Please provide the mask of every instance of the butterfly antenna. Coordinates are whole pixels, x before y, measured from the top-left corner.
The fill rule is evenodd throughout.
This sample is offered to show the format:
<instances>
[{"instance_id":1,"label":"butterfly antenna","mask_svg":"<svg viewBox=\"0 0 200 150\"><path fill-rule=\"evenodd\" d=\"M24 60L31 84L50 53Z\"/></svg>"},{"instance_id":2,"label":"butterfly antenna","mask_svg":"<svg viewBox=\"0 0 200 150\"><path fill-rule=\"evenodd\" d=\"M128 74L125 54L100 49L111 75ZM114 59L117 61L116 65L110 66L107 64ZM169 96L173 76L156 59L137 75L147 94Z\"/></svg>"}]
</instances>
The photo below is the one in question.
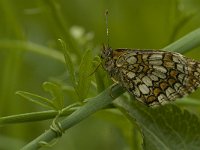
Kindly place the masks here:
<instances>
[{"instance_id":1,"label":"butterfly antenna","mask_svg":"<svg viewBox=\"0 0 200 150\"><path fill-rule=\"evenodd\" d=\"M105 19L106 23L106 39L107 39L106 43L106 47L109 48L109 34L108 21L108 10L106 10L105 13L105 17L106 21Z\"/></svg>"}]
</instances>

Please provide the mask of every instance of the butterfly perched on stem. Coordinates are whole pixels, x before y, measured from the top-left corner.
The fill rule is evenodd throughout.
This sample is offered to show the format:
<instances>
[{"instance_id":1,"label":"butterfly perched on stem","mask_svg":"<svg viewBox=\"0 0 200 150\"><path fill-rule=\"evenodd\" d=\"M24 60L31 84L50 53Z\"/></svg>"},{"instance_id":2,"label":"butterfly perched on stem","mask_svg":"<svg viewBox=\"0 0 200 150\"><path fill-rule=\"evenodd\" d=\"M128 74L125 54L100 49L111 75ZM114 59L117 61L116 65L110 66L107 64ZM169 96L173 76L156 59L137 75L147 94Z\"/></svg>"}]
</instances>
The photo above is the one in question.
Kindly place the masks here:
<instances>
[{"instance_id":1,"label":"butterfly perched on stem","mask_svg":"<svg viewBox=\"0 0 200 150\"><path fill-rule=\"evenodd\" d=\"M101 55L103 66L108 73L114 81L126 89L130 94L134 95L136 99L142 102L148 106L155 106L162 105L169 102L182 97L196 90L200 85L200 62L186 57L180 54L175 52L171 52L160 50L135 50L124 48L113 50L109 45L107 40L107 45L103 47ZM106 12L106 24L107 22L107 18L108 12ZM107 26L107 39L108 37L108 24Z\"/></svg>"}]
</instances>

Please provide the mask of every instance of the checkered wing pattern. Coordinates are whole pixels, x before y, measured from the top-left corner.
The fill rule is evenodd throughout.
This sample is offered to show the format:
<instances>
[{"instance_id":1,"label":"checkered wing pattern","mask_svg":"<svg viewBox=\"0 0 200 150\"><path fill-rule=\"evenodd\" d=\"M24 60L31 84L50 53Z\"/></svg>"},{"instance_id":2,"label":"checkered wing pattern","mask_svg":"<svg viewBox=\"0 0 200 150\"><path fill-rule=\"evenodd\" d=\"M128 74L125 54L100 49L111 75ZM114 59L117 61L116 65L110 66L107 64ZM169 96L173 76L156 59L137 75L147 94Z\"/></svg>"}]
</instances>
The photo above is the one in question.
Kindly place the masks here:
<instances>
[{"instance_id":1,"label":"checkered wing pattern","mask_svg":"<svg viewBox=\"0 0 200 150\"><path fill-rule=\"evenodd\" d=\"M187 58L182 55L178 53L158 50L139 50L121 49L117 49L113 51L110 47L110 49L104 49L103 53L107 52L107 55L102 55L104 62L104 66L111 76L113 80L119 83L123 87L130 93L135 96L136 99L144 103L149 106L155 106L164 104L186 95L194 91L200 84L200 62Z\"/></svg>"}]
</instances>

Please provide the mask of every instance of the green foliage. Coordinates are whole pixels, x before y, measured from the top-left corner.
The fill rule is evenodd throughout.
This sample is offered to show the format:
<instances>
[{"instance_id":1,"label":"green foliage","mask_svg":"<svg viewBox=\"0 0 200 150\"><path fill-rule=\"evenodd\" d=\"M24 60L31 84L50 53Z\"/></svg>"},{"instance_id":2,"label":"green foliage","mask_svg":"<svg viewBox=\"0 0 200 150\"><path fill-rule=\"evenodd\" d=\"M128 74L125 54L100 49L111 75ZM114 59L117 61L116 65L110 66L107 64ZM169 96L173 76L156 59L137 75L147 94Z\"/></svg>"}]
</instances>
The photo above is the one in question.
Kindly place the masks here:
<instances>
[{"instance_id":1,"label":"green foliage","mask_svg":"<svg viewBox=\"0 0 200 150\"><path fill-rule=\"evenodd\" d=\"M23 91L17 91L16 94L34 103L43 106L41 107L52 108L50 109L55 108L53 105L52 101L44 97L31 93Z\"/></svg>"},{"instance_id":2,"label":"green foliage","mask_svg":"<svg viewBox=\"0 0 200 150\"><path fill-rule=\"evenodd\" d=\"M168 105L154 109L147 108L125 94L121 96L124 91L118 85L110 90L112 81L102 67L99 55L101 50L100 46L105 38L105 29L104 10L109 9L109 18L110 44L114 49L120 47L147 49L153 49L162 48L166 50L176 51L196 59L200 59L199 51L200 39L199 19L200 1L173 0L115 1L109 2L88 0L83 2L78 0L58 1L53 0L43 1L26 1L0 0L1 19L0 30L0 65L1 69L0 78L0 142L0 149L13 149L12 144L25 149L35 149L40 147L39 142L43 141L48 143L57 137L55 131L51 129L47 130L52 123L44 120L54 119L53 123L56 124L57 133L61 124L62 130L68 130L51 149L61 150L65 147L70 150L85 149L107 150L114 149L118 150L125 149L139 150L144 149L152 150L163 149L185 149L195 150L200 147L199 131L200 97L199 91L186 98L175 102L176 106ZM41 105L46 110L41 112ZM112 103L115 98L119 99L113 103ZM30 101L38 105L33 105ZM17 93L20 97L13 94Z\"/></svg>"},{"instance_id":3,"label":"green foliage","mask_svg":"<svg viewBox=\"0 0 200 150\"><path fill-rule=\"evenodd\" d=\"M61 110L64 106L64 97L63 92L60 86L50 82L44 82L43 84L43 88L48 92L51 94L52 98L52 100L51 100L53 104L53 106L54 106L56 110Z\"/></svg>"},{"instance_id":4,"label":"green foliage","mask_svg":"<svg viewBox=\"0 0 200 150\"><path fill-rule=\"evenodd\" d=\"M70 76L70 79L75 90L78 96L80 101L82 101L86 98L90 85L91 81L91 77L90 75L92 71L92 51L87 49L83 55L80 65L78 75L78 79L76 79L75 74L75 73L71 58L70 59L69 52L67 50L65 42L63 40L59 39L59 40L61 43L63 51L65 58L66 65Z\"/></svg>"},{"instance_id":5,"label":"green foliage","mask_svg":"<svg viewBox=\"0 0 200 150\"><path fill-rule=\"evenodd\" d=\"M57 110L62 110L64 102L63 92L61 88L62 87L58 87L60 86L50 82L44 82L43 85L44 90L50 93L52 97L51 99L46 98L32 93L21 91L16 92L17 95L19 95L24 98L32 102L42 106L43 107L44 107Z\"/></svg>"},{"instance_id":6,"label":"green foliage","mask_svg":"<svg viewBox=\"0 0 200 150\"><path fill-rule=\"evenodd\" d=\"M87 97L87 96L89 89L91 81L91 77L90 75L92 71L92 54L91 50L86 50L84 54L83 55L80 65L79 70L79 77L77 85L75 88L81 102L82 101Z\"/></svg>"},{"instance_id":7,"label":"green foliage","mask_svg":"<svg viewBox=\"0 0 200 150\"><path fill-rule=\"evenodd\" d=\"M76 84L76 80L75 76L74 67L71 59L69 55L69 52L67 51L66 44L62 39L59 39L60 44L61 43L64 56L67 69L68 70L70 79L74 88L75 87L78 86Z\"/></svg>"},{"instance_id":8,"label":"green foliage","mask_svg":"<svg viewBox=\"0 0 200 150\"><path fill-rule=\"evenodd\" d=\"M137 124L140 129L143 136L143 146L144 150L175 150L180 149L187 150L191 149L192 150L198 150L200 146L200 120L195 115L190 113L186 110L181 110L177 107L173 105L168 105L159 107L154 109L146 107L142 104L136 101L129 101L121 100L116 102L116 106L117 106L128 116L132 123Z\"/></svg>"},{"instance_id":9,"label":"green foliage","mask_svg":"<svg viewBox=\"0 0 200 150\"><path fill-rule=\"evenodd\" d=\"M101 59L100 57L96 57L94 62L96 67L95 70L95 78L97 86L97 90L99 94L101 92L111 84L112 84L112 82L108 74L106 73L108 72L105 72L103 67L102 66L100 58Z\"/></svg>"}]
</instances>

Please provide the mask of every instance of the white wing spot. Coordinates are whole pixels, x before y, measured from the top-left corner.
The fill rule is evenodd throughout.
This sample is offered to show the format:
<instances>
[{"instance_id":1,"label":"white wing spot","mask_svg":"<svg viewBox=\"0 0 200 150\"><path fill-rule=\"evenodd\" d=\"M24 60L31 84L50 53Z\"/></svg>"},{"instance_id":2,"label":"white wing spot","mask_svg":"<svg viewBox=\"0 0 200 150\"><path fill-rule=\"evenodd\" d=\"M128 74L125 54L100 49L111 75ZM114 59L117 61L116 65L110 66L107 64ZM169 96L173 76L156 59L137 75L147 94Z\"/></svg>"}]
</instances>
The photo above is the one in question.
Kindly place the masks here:
<instances>
[{"instance_id":1,"label":"white wing spot","mask_svg":"<svg viewBox=\"0 0 200 150\"><path fill-rule=\"evenodd\" d=\"M125 60L130 64L135 64L137 61L137 59L133 56L130 57Z\"/></svg>"},{"instance_id":2,"label":"white wing spot","mask_svg":"<svg viewBox=\"0 0 200 150\"><path fill-rule=\"evenodd\" d=\"M158 97L158 101L162 104L168 103L168 99L164 94L160 94Z\"/></svg>"},{"instance_id":3,"label":"white wing spot","mask_svg":"<svg viewBox=\"0 0 200 150\"><path fill-rule=\"evenodd\" d=\"M144 76L142 79L142 80L144 83L145 84L148 86L153 86L152 81L148 76Z\"/></svg>"},{"instance_id":4,"label":"white wing spot","mask_svg":"<svg viewBox=\"0 0 200 150\"><path fill-rule=\"evenodd\" d=\"M166 79L166 74L163 73L159 71L155 70L156 71L152 72L152 74L162 79Z\"/></svg>"},{"instance_id":5,"label":"white wing spot","mask_svg":"<svg viewBox=\"0 0 200 150\"><path fill-rule=\"evenodd\" d=\"M159 80L158 77L152 74L149 76L153 81L158 81Z\"/></svg>"},{"instance_id":6,"label":"white wing spot","mask_svg":"<svg viewBox=\"0 0 200 150\"><path fill-rule=\"evenodd\" d=\"M162 60L150 60L149 63L151 65L162 65L163 61L162 63Z\"/></svg>"},{"instance_id":7,"label":"white wing spot","mask_svg":"<svg viewBox=\"0 0 200 150\"><path fill-rule=\"evenodd\" d=\"M154 69L159 71L163 73L166 73L167 71L167 69L165 67L161 66L153 66Z\"/></svg>"},{"instance_id":8,"label":"white wing spot","mask_svg":"<svg viewBox=\"0 0 200 150\"><path fill-rule=\"evenodd\" d=\"M128 78L132 79L133 78L137 75L136 74L132 72L128 72L127 74Z\"/></svg>"},{"instance_id":9,"label":"white wing spot","mask_svg":"<svg viewBox=\"0 0 200 150\"><path fill-rule=\"evenodd\" d=\"M133 92L134 95L138 97L140 97L140 91L136 86Z\"/></svg>"},{"instance_id":10,"label":"white wing spot","mask_svg":"<svg viewBox=\"0 0 200 150\"><path fill-rule=\"evenodd\" d=\"M164 57L160 54L152 54L149 58L149 60L158 60L159 58L159 60L163 58Z\"/></svg>"},{"instance_id":11,"label":"white wing spot","mask_svg":"<svg viewBox=\"0 0 200 150\"><path fill-rule=\"evenodd\" d=\"M148 94L150 91L148 87L144 84L140 84L139 87L139 88L141 92L141 93L146 94Z\"/></svg>"}]
</instances>

